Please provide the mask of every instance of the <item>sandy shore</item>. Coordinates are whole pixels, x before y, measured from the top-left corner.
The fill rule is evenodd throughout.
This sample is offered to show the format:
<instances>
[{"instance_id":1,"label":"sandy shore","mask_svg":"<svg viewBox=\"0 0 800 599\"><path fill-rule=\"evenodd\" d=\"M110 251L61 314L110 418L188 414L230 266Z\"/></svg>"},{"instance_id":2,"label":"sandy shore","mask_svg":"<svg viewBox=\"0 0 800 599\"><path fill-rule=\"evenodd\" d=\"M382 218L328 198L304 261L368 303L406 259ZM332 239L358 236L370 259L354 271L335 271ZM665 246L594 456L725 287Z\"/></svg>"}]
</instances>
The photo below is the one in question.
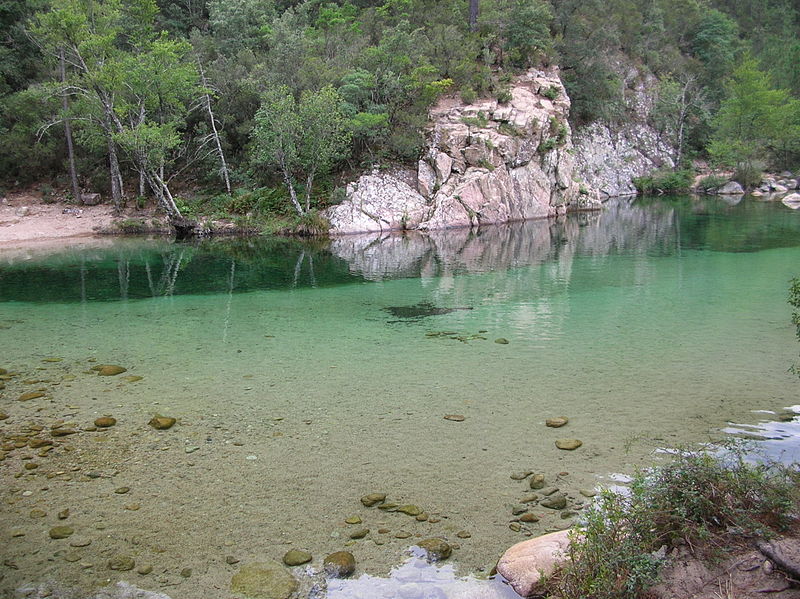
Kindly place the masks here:
<instances>
[{"instance_id":1,"label":"sandy shore","mask_svg":"<svg viewBox=\"0 0 800 599\"><path fill-rule=\"evenodd\" d=\"M106 204L94 206L77 206L60 203L45 204L38 196L28 193L12 193L0 200L0 248L19 247L28 244L38 245L49 240L76 237L85 237L95 235L98 230L109 227L114 219L113 206Z\"/></svg>"}]
</instances>

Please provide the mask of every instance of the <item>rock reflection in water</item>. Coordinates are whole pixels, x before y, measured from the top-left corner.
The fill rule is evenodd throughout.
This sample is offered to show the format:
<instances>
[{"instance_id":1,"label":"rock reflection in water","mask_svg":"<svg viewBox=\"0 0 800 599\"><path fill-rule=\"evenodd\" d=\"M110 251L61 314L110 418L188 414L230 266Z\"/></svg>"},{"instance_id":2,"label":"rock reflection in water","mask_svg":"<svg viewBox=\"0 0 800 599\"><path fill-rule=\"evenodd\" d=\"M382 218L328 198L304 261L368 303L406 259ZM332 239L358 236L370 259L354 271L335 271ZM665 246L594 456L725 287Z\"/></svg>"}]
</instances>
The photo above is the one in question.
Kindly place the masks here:
<instances>
[{"instance_id":1,"label":"rock reflection in water","mask_svg":"<svg viewBox=\"0 0 800 599\"><path fill-rule=\"evenodd\" d=\"M394 568L386 578L364 575L356 579L334 579L329 581L326 599L519 599L518 595L506 584L497 579L479 580L473 577L457 577L452 565L441 565L429 564L423 559L413 557L401 565Z\"/></svg>"}]
</instances>

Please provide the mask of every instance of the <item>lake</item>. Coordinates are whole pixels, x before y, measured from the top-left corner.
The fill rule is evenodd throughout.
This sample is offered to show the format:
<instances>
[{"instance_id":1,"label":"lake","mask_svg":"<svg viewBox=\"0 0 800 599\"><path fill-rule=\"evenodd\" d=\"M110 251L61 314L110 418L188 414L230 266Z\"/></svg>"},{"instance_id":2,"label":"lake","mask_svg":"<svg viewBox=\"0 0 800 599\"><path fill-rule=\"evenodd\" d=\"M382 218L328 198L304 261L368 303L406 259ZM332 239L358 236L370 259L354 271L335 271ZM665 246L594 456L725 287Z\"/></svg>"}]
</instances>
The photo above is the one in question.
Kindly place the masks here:
<instances>
[{"instance_id":1,"label":"lake","mask_svg":"<svg viewBox=\"0 0 800 599\"><path fill-rule=\"evenodd\" d=\"M242 238L180 245L161 240L109 239L51 254L20 250L0 251L0 367L7 370L0 395L3 448L0 532L7 569L0 582L0 595L24 585L53 581L86 589L121 580L180 599L228 595L231 577L243 563L279 559L292 547L312 552L315 567L328 552L351 550L370 584L330 589L330 597L362 597L417 596L409 589L426 578L387 583L386 572L407 560L407 549L421 538L441 537L456 545L448 572L435 571L437 597L507 596L500 587L460 578L487 575L502 551L520 540L573 524L589 495L662 458L667 449L721 440L731 433L768 431L770 456L797 460L798 427L793 420L800 382L789 370L800 353L787 299L790 278L800 275L800 214L778 203L677 198L611 201L603 212L482 229L339 238L330 242ZM533 492L524 472L544 474L546 487L558 487L569 499L566 512L523 503ZM422 517L361 505L360 497L385 492L387 503L418 507ZM30 448L30 437L45 438L52 426L73 433L54 438L54 448ZM107 563L121 555L135 560L134 570L110 570ZM178 419L170 430L156 430L147 424L156 415ZM100 377L92 366L121 365L126 373ZM74 529L70 537L53 541L47 531L59 525ZM106 415L118 420L111 428L92 430L94 419ZM578 439L583 445L570 452L555 447L558 439ZM563 428L545 427L547 418L568 417ZM519 522L519 509L528 509L539 522ZM370 529L363 539L350 540L356 529ZM18 402L29 391L42 396Z\"/></svg>"}]
</instances>

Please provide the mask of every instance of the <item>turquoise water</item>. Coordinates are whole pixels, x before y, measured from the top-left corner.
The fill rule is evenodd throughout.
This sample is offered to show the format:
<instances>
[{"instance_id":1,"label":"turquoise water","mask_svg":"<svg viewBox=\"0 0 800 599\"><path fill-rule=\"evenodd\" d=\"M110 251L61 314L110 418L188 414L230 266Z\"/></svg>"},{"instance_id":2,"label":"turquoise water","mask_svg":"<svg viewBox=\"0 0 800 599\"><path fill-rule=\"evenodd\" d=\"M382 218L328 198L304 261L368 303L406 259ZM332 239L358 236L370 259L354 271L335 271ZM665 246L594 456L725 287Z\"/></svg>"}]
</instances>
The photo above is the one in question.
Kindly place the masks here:
<instances>
[{"instance_id":1,"label":"turquoise water","mask_svg":"<svg viewBox=\"0 0 800 599\"><path fill-rule=\"evenodd\" d=\"M0 423L5 438L34 422L47 427L60 418L85 428L99 415L112 414L119 424L105 433L80 432L41 460L38 470L23 472L19 450L0 462L5 484L1 534L9 538L18 566L0 588L54 578L85 587L126 577L103 567L110 554L129 553L140 563L157 564L152 575L132 577L136 584L178 597L202 597L202 589L226 588L236 567L224 563L228 554L243 562L279 558L292 546L312 551L316 560L345 547L356 555L360 572L380 576L402 561L415 538L440 535L459 545L452 560L462 574L486 572L509 545L570 523L549 510L535 510L542 520L511 531L511 509L526 493L526 484L509 477L519 470L541 472L580 508L581 491L612 483L613 476L653 462L662 448L721 439L730 423L753 424L797 404L800 381L788 371L800 352L786 299L789 280L800 273L800 215L779 204L674 198L610 204L602 213L488 229L386 237L347 237L329 242L241 240L175 245L160 241L116 240L108 246L44 255L15 252L0 253L0 366L20 375L6 382L0 405L11 417ZM93 539L90 546L72 549L44 539L57 509L69 505L76 534ZM359 496L384 491L393 501L418 505L438 523L362 507ZM143 380L96 376L88 368L97 363L120 364ZM171 431L154 431L145 425L155 413L180 419ZM345 517L360 516L370 535L353 543ZM584 445L573 453L555 449L555 439L578 438ZM562 430L544 427L544 419L564 415L571 420ZM18 394L40 387L46 398L17 403ZM34 507L49 513L43 521L27 517ZM791 435L779 440L789 453L797 442ZM192 567L190 580L178 573Z\"/></svg>"}]
</instances>

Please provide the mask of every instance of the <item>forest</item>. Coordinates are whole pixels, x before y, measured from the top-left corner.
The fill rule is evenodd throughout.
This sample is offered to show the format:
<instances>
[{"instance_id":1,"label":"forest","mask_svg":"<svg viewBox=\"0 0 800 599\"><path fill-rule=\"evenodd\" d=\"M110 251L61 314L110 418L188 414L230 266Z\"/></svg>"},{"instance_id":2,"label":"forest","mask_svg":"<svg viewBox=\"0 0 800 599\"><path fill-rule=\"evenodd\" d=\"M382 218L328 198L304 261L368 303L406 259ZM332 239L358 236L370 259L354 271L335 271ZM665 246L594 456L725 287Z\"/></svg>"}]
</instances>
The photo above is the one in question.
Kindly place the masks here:
<instances>
[{"instance_id":1,"label":"forest","mask_svg":"<svg viewBox=\"0 0 800 599\"><path fill-rule=\"evenodd\" d=\"M654 107L647 119L679 149L680 170L697 158L734 171L744 185L757 183L763 169L790 169L800 164L800 10L789 0L305 0L0 0L0 190L36 184L43 195L74 197L88 191L99 192L117 205L157 201L168 216L214 213L236 215L243 221L260 214L303 219L320 207L341 200L346 178L375 165L416 162L421 149L428 108L442 95L458 95L467 104L487 95L505 102L513 75L527 68L558 65L573 105L571 118L575 127L598 120L613 124L637 118L627 100L640 81L655 78Z\"/></svg>"}]
</instances>

